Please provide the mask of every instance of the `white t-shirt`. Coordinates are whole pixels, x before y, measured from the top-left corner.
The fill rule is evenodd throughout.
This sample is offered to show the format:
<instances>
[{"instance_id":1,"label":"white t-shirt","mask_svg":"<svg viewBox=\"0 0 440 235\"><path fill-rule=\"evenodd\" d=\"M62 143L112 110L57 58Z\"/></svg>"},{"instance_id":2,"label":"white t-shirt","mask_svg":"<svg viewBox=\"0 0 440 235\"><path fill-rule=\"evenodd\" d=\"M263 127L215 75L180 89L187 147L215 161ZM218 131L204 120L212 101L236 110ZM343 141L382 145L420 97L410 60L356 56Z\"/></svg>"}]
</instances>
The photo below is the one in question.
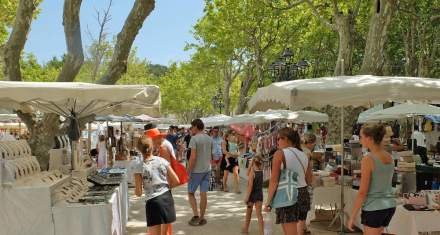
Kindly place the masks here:
<instances>
[{"instance_id":1,"label":"white t-shirt","mask_svg":"<svg viewBox=\"0 0 440 235\"><path fill-rule=\"evenodd\" d=\"M171 142L167 141L169 140L164 139L162 143L162 146L166 147L166 148L173 158L176 158L173 146L172 146Z\"/></svg>"},{"instance_id":2,"label":"white t-shirt","mask_svg":"<svg viewBox=\"0 0 440 235\"><path fill-rule=\"evenodd\" d=\"M426 139L424 134L422 132L415 130L411 137L412 138L416 140L417 142L417 146L426 147L425 139Z\"/></svg>"}]
</instances>

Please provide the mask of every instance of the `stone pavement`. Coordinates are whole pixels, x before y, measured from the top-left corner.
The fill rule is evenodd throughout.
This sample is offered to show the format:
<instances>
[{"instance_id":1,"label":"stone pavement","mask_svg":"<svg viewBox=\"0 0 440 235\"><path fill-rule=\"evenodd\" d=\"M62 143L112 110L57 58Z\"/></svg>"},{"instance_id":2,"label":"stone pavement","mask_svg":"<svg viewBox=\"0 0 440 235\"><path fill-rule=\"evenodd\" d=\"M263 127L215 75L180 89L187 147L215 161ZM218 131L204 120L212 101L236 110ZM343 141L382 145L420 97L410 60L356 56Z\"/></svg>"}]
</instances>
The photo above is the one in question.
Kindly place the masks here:
<instances>
[{"instance_id":1,"label":"stone pavement","mask_svg":"<svg viewBox=\"0 0 440 235\"><path fill-rule=\"evenodd\" d=\"M219 191L208 192L208 207L206 217L208 222L205 226L195 227L189 226L188 222L192 216L191 210L187 200L187 196L186 185L177 188L173 190L173 194L176 207L177 220L173 225L173 234L180 235L237 235L241 234L241 228L243 223L246 208L243 201L246 181L242 183L241 187L243 192L242 194L226 193ZM135 197L133 188L129 191L130 203L129 221L127 225L127 234L146 234L146 224L144 204L144 199ZM312 234L327 235L339 234L327 230L326 228L328 221L320 223L314 221L311 225ZM258 234L257 221L255 216L253 216L250 228L250 234ZM282 234L280 225L273 225L273 235Z\"/></svg>"}]
</instances>

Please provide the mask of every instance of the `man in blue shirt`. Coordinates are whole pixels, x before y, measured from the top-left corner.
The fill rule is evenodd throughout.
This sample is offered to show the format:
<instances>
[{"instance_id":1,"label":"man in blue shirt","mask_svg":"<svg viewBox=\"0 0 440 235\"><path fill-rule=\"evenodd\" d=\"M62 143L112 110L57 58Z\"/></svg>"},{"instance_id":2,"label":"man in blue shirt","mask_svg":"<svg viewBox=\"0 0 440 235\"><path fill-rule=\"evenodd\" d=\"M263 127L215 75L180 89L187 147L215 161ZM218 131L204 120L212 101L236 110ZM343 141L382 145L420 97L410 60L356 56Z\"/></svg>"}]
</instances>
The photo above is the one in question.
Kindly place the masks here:
<instances>
[{"instance_id":1,"label":"man in blue shirt","mask_svg":"<svg viewBox=\"0 0 440 235\"><path fill-rule=\"evenodd\" d=\"M175 156L177 153L177 142L179 138L177 131L178 127L176 126L170 126L168 134L166 137L166 139L172 144L174 151Z\"/></svg>"},{"instance_id":2,"label":"man in blue shirt","mask_svg":"<svg viewBox=\"0 0 440 235\"><path fill-rule=\"evenodd\" d=\"M218 127L214 127L211 131L211 136L213 141L212 162L213 169L215 172L216 182L220 184L221 179L220 178L220 166L223 155L222 146L223 140L222 136L219 135L219 129Z\"/></svg>"}]
</instances>

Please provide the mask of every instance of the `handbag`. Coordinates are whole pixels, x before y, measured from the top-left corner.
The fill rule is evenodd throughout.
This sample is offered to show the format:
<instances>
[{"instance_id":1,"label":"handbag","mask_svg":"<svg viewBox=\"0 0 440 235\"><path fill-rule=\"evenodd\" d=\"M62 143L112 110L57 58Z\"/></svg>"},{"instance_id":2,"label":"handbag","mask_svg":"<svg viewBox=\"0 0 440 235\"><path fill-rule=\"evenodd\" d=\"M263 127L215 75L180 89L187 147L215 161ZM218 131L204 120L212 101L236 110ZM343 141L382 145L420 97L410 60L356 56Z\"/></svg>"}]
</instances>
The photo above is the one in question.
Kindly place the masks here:
<instances>
[{"instance_id":1,"label":"handbag","mask_svg":"<svg viewBox=\"0 0 440 235\"><path fill-rule=\"evenodd\" d=\"M281 169L279 179L278 185L271 203L271 207L276 209L277 208L287 207L292 206L297 203L298 195L298 188L297 190L298 183L297 179L298 177L298 173L286 168L286 161L283 153L283 163L284 169ZM290 150L295 156L300 163L305 173L304 166L294 151Z\"/></svg>"},{"instance_id":2,"label":"handbag","mask_svg":"<svg viewBox=\"0 0 440 235\"><path fill-rule=\"evenodd\" d=\"M175 172L179 180L179 185L182 185L188 182L189 181L189 177L185 167L173 157L171 157L171 167Z\"/></svg>"}]
</instances>

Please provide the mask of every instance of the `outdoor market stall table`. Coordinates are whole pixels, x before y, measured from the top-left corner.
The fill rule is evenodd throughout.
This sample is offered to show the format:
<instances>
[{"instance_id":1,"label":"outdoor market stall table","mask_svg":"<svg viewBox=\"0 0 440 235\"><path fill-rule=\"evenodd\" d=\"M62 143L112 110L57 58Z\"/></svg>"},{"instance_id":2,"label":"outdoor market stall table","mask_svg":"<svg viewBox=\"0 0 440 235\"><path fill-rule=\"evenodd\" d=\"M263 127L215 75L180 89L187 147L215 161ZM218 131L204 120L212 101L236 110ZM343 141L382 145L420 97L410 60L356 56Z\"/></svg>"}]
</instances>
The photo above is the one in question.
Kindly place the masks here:
<instances>
[{"instance_id":1,"label":"outdoor market stall table","mask_svg":"<svg viewBox=\"0 0 440 235\"><path fill-rule=\"evenodd\" d=\"M70 176L64 176L63 178L53 183L47 185L42 183L38 185L32 184L27 184L19 186L4 186L0 187L0 234L37 234L54 235L54 226L51 208L52 208L52 203L51 192L57 187L70 179ZM39 179L36 175L34 178Z\"/></svg>"},{"instance_id":2,"label":"outdoor market stall table","mask_svg":"<svg viewBox=\"0 0 440 235\"><path fill-rule=\"evenodd\" d=\"M387 230L391 233L401 235L412 235L417 234L421 232L435 232L440 231L440 213L438 210L434 211L410 211L406 210L403 206L400 205L396 208L396 212Z\"/></svg>"},{"instance_id":3,"label":"outdoor market stall table","mask_svg":"<svg viewBox=\"0 0 440 235\"><path fill-rule=\"evenodd\" d=\"M118 187L116 187L109 200L108 203L90 204L85 205L81 203L61 203L54 205L52 209L55 227L55 235L62 234L82 235L93 234L104 234L121 235L125 234L125 230L128 219L128 190L126 178L125 176Z\"/></svg>"},{"instance_id":4,"label":"outdoor market stall table","mask_svg":"<svg viewBox=\"0 0 440 235\"><path fill-rule=\"evenodd\" d=\"M440 211L407 211L401 204L396 207L396 211L393 217L387 230L388 233L402 235L416 235L420 232L435 232L440 231ZM345 204L346 202L345 212L350 214L354 204L358 191L350 188L346 196ZM354 225L359 228L362 229L360 218L360 213L355 221Z\"/></svg>"}]
</instances>

